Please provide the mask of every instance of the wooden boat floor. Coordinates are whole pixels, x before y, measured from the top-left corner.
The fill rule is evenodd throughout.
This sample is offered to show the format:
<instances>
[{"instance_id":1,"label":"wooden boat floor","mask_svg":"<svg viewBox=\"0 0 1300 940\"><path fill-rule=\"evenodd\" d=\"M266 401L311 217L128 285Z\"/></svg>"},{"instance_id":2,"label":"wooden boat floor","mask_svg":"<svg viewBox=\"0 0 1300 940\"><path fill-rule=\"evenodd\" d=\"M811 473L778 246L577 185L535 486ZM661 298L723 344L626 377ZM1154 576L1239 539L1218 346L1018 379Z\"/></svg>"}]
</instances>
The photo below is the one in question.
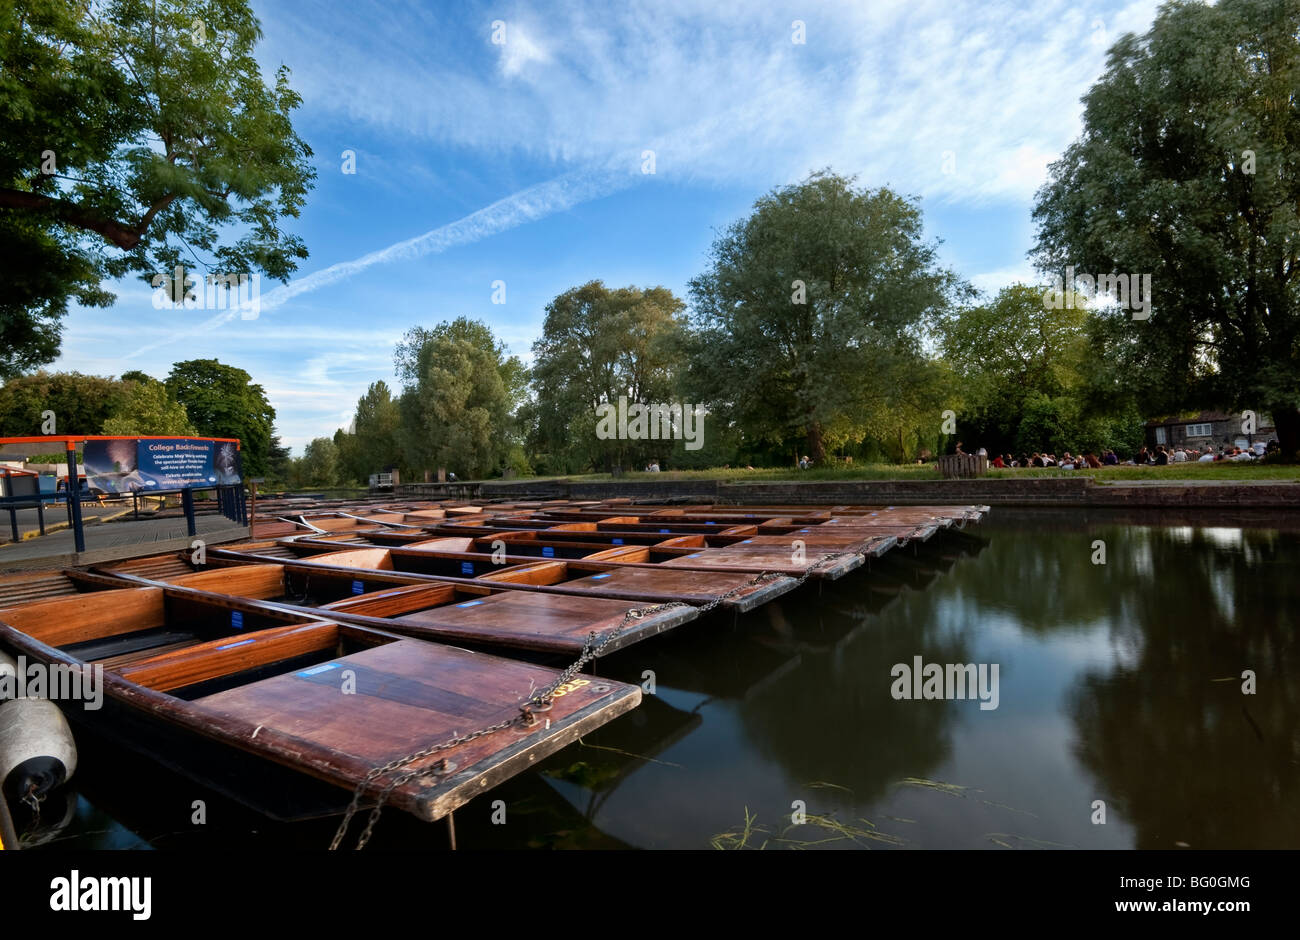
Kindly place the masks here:
<instances>
[{"instance_id":1,"label":"wooden boat floor","mask_svg":"<svg viewBox=\"0 0 1300 940\"><path fill-rule=\"evenodd\" d=\"M369 769L438 743L518 716L520 704L556 678L553 670L416 640L401 640L197 699L192 704L205 713L248 729L248 746L256 750L262 740L289 748L302 741L303 751L326 756L316 772L346 786L359 784ZM566 685L528 731L509 728L473 739L404 768L430 771L397 787L391 801L430 821L439 818L491 786L639 703L639 687L581 675ZM441 757L456 765L446 775L434 775L431 767ZM382 789L392 777L384 774L373 781L371 792ZM345 695L343 681L350 674L356 691Z\"/></svg>"},{"instance_id":2,"label":"wooden boat floor","mask_svg":"<svg viewBox=\"0 0 1300 940\"><path fill-rule=\"evenodd\" d=\"M676 596L689 603L705 603L738 588L738 593L721 603L742 613L793 589L797 581L788 577L781 577L758 584L749 584L753 579L745 575L735 575L730 572L677 569L664 570L667 563L648 567L621 567L565 582L560 585L565 591L577 593L587 591L599 592L612 591L624 592L629 597Z\"/></svg>"},{"instance_id":3,"label":"wooden boat floor","mask_svg":"<svg viewBox=\"0 0 1300 940\"><path fill-rule=\"evenodd\" d=\"M599 637L619 626L631 605L626 601L571 595L510 592L428 609L392 618L392 630L403 633L403 626L419 626L442 638L578 653L593 632ZM689 605L681 605L635 620L603 650L607 653L696 618L698 611Z\"/></svg>"},{"instance_id":4,"label":"wooden boat floor","mask_svg":"<svg viewBox=\"0 0 1300 940\"><path fill-rule=\"evenodd\" d=\"M792 559L793 552L787 547L777 550L765 550L756 546L745 546L733 551L732 547L703 550L695 555L674 559L661 563L661 567L677 569L680 564L722 570L740 570L751 571L768 567L787 570L793 568L813 569L813 577L834 580L863 565L865 561L863 556L855 552L821 552L814 550L805 551L805 559L802 564ZM832 562L826 560L836 554L840 555Z\"/></svg>"}]
</instances>

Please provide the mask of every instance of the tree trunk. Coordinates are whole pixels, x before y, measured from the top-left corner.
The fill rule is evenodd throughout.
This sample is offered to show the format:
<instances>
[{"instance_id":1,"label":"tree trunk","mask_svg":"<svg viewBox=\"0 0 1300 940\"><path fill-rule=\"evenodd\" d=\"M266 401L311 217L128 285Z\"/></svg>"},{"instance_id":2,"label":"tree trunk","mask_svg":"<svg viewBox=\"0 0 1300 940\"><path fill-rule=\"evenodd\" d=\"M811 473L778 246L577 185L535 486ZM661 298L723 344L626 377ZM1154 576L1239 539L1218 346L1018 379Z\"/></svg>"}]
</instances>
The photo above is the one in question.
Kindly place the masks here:
<instances>
[{"instance_id":1,"label":"tree trunk","mask_svg":"<svg viewBox=\"0 0 1300 940\"><path fill-rule=\"evenodd\" d=\"M825 462L826 455L821 426L819 422L811 422L807 428L807 436L808 456L813 464L819 465Z\"/></svg>"},{"instance_id":2,"label":"tree trunk","mask_svg":"<svg viewBox=\"0 0 1300 940\"><path fill-rule=\"evenodd\" d=\"M1300 411L1290 406L1280 406L1270 410L1278 434L1279 444L1284 460L1292 462L1297 460L1297 451L1300 451Z\"/></svg>"}]
</instances>

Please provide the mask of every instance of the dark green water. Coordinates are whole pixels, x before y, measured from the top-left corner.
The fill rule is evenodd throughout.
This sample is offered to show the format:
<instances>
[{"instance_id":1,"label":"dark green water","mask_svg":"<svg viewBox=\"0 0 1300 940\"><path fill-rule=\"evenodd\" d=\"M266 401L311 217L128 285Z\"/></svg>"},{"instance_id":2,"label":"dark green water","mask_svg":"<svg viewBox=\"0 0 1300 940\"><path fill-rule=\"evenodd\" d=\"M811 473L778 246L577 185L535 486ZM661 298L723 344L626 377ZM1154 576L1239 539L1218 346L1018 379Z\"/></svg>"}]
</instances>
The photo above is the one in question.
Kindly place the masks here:
<instances>
[{"instance_id":1,"label":"dark green water","mask_svg":"<svg viewBox=\"0 0 1300 940\"><path fill-rule=\"evenodd\" d=\"M599 662L599 674L639 684L653 670L656 689L642 707L456 812L460 847L821 848L1300 848L1300 586L1300 538L1294 523L1265 519L1270 528L1149 525L1083 515L995 510L984 524L902 550L819 591L816 584L738 619L722 613ZM145 847L203 849L254 844L325 848L336 822L274 824L146 761L98 751L87 741L73 805L48 835L48 847ZM891 668L919 656L925 664L999 664L998 708L981 711L978 700L897 700ZM372 848L446 847L446 829L392 811L379 823ZM206 802L206 824L192 824L194 799ZM1244 670L1254 671L1255 694L1242 694ZM504 802L505 824L491 823L496 799ZM1093 564L1097 540L1105 542L1106 564ZM1105 823L1096 823L1095 800L1105 803Z\"/></svg>"}]
</instances>

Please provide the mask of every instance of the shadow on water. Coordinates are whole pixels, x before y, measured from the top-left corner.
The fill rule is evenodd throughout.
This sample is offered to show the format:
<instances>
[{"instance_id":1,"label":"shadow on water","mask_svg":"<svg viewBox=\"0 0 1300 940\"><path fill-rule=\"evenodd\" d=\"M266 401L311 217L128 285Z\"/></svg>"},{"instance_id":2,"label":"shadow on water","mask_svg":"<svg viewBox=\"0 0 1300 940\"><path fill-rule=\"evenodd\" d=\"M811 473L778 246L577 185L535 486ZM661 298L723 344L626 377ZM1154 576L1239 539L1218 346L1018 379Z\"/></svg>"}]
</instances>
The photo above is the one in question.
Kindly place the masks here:
<instances>
[{"instance_id":1,"label":"shadow on water","mask_svg":"<svg viewBox=\"0 0 1300 940\"><path fill-rule=\"evenodd\" d=\"M598 674L654 689L641 707L456 811L458 844L478 848L762 847L770 848L1299 847L1300 713L1297 703L1300 524L1234 518L1232 526L1196 526L1196 517L996 510L984 524L896 551L839 581L804 588L743 617L721 612L598 662ZM338 819L275 823L149 762L85 743L75 799L44 846L193 848L262 844L325 848ZM891 696L892 668L922 663L999 665L999 705L986 710L975 700L899 700ZM447 829L389 811L377 827L372 848L445 849ZM1255 673L1255 694L1242 694L1244 670ZM192 822L194 800L204 800L206 823ZM1096 800L1106 804L1106 824L1093 821Z\"/></svg>"}]
</instances>

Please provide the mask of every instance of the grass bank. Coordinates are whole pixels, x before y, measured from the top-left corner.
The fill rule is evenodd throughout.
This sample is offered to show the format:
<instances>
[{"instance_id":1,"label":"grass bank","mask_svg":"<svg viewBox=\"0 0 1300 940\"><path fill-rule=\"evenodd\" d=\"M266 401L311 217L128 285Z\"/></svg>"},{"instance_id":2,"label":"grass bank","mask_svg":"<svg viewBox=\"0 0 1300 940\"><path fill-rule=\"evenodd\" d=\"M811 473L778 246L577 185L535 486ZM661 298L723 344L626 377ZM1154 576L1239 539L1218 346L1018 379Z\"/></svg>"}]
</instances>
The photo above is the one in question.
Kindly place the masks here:
<instances>
[{"instance_id":1,"label":"grass bank","mask_svg":"<svg viewBox=\"0 0 1300 940\"><path fill-rule=\"evenodd\" d=\"M716 468L690 471L628 472L617 478L608 473L528 478L535 481L562 480L575 482L620 480L724 480L730 482L896 480L940 480L942 476L934 465L857 464L852 466L818 468L802 471L792 468L766 468L751 470L732 468ZM1124 466L1079 470L1039 469L1035 468L990 470L988 477L998 479L1052 478L1087 476L1099 483L1136 481L1159 482L1192 481L1267 481L1300 482L1300 466L1217 462L1181 464L1161 467Z\"/></svg>"}]
</instances>

